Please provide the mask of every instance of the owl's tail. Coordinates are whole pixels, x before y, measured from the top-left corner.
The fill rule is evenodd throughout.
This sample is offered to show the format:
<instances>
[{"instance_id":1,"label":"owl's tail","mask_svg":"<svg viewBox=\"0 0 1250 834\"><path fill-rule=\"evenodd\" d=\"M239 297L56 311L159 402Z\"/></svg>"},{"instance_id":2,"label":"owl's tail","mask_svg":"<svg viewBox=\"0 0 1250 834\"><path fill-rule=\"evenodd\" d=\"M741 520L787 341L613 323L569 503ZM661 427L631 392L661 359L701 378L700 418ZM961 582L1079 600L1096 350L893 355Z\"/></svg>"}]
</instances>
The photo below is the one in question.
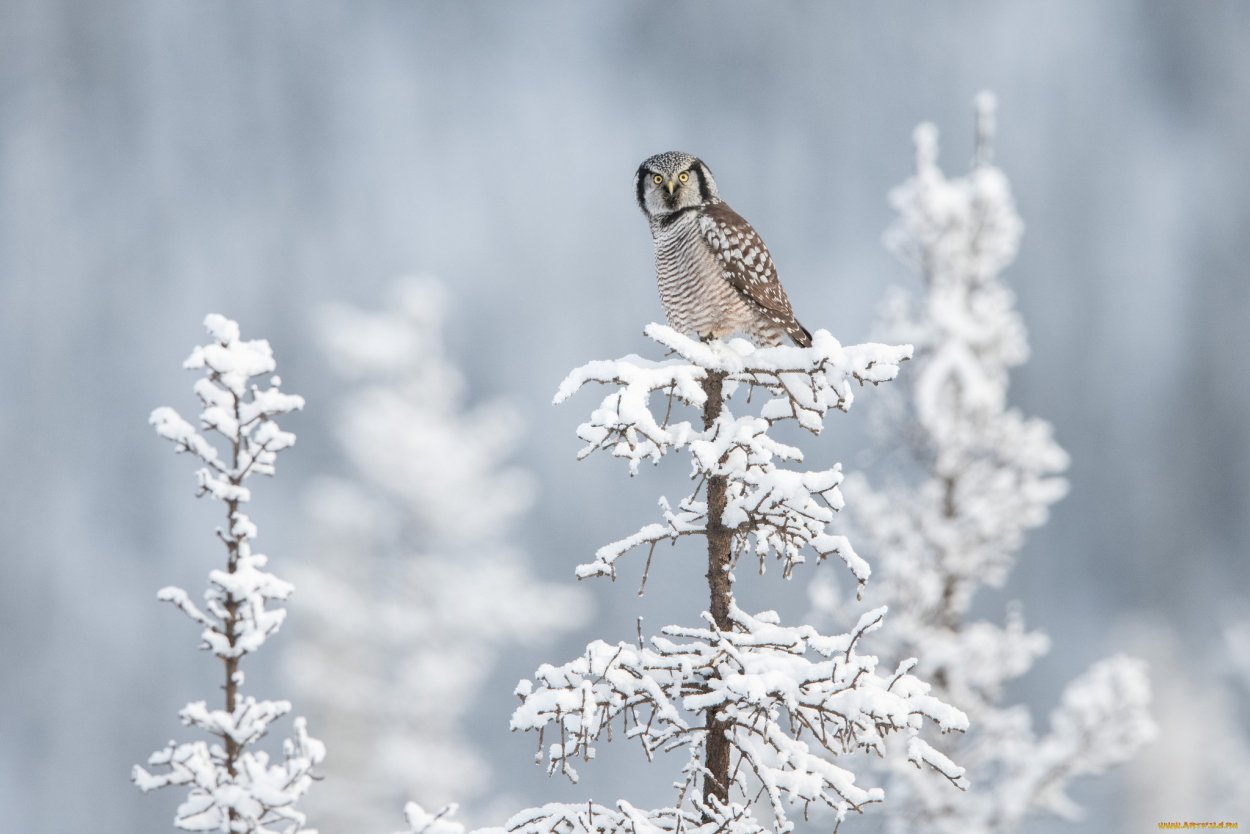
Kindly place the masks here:
<instances>
[{"instance_id":1,"label":"owl's tail","mask_svg":"<svg viewBox=\"0 0 1250 834\"><path fill-rule=\"evenodd\" d=\"M812 346L812 334L795 319L791 319L790 326L787 327L787 334L798 346L806 348Z\"/></svg>"}]
</instances>

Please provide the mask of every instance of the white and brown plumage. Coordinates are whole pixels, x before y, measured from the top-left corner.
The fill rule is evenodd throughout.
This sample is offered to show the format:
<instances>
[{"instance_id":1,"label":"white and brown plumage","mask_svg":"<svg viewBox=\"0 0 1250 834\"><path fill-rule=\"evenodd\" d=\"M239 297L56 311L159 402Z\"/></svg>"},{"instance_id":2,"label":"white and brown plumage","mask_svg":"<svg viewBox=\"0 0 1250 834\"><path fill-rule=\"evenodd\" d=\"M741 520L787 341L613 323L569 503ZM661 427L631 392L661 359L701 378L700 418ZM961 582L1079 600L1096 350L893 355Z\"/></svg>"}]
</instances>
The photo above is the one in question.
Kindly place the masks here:
<instances>
[{"instance_id":1,"label":"white and brown plumage","mask_svg":"<svg viewBox=\"0 0 1250 834\"><path fill-rule=\"evenodd\" d=\"M721 199L711 172L700 159L682 152L666 152L648 158L639 168L634 181L638 204L649 220L655 248L659 292L671 328L703 338L722 338L734 333L744 334L759 346L780 345L783 334L802 347L811 346L811 335L795 318L771 257L757 231Z\"/></svg>"}]
</instances>

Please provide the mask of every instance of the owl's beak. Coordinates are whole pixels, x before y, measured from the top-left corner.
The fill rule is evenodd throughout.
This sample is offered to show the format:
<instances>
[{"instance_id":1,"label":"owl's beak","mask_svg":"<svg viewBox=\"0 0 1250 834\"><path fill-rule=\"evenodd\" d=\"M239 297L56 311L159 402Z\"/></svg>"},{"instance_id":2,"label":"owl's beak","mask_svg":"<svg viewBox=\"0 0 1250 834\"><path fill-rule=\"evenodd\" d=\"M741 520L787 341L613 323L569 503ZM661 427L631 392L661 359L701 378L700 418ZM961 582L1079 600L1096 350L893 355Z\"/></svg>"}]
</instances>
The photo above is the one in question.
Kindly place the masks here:
<instances>
[{"instance_id":1,"label":"owl's beak","mask_svg":"<svg viewBox=\"0 0 1250 834\"><path fill-rule=\"evenodd\" d=\"M672 195L677 184L675 179L671 178L667 180L667 188L670 195Z\"/></svg>"}]
</instances>

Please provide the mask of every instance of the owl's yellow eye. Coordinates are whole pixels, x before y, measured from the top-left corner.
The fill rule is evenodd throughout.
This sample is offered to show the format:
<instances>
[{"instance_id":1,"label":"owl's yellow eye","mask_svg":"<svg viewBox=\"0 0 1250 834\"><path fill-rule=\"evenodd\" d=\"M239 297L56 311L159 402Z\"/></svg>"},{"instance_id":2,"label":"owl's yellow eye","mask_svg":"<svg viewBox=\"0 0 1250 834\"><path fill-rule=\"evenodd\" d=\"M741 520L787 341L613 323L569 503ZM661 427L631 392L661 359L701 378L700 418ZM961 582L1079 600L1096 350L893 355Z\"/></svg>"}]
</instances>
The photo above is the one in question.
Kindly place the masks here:
<instances>
[{"instance_id":1,"label":"owl's yellow eye","mask_svg":"<svg viewBox=\"0 0 1250 834\"><path fill-rule=\"evenodd\" d=\"M688 171L682 171L678 176L679 181L684 183L688 182L690 176Z\"/></svg>"},{"instance_id":2,"label":"owl's yellow eye","mask_svg":"<svg viewBox=\"0 0 1250 834\"><path fill-rule=\"evenodd\" d=\"M656 174L653 177L653 182L658 185L663 183L664 179L662 175Z\"/></svg>"}]
</instances>

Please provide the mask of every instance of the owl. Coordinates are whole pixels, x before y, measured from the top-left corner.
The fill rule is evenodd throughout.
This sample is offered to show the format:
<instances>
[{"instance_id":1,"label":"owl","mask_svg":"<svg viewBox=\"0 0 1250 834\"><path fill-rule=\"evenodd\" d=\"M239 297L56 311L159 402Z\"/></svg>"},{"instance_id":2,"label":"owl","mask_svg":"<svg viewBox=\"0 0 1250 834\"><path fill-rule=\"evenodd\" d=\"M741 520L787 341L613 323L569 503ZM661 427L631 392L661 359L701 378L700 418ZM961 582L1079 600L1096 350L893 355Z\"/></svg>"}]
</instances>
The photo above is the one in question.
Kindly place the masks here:
<instances>
[{"instance_id":1,"label":"owl","mask_svg":"<svg viewBox=\"0 0 1250 834\"><path fill-rule=\"evenodd\" d=\"M692 155L674 151L654 155L643 162L636 173L635 187L638 204L648 219L654 243L659 293L671 328L706 339L741 333L760 346L779 346L784 335L803 348L811 346L811 334L796 320L766 245L749 223L721 200L716 184L706 164Z\"/></svg>"}]
</instances>

